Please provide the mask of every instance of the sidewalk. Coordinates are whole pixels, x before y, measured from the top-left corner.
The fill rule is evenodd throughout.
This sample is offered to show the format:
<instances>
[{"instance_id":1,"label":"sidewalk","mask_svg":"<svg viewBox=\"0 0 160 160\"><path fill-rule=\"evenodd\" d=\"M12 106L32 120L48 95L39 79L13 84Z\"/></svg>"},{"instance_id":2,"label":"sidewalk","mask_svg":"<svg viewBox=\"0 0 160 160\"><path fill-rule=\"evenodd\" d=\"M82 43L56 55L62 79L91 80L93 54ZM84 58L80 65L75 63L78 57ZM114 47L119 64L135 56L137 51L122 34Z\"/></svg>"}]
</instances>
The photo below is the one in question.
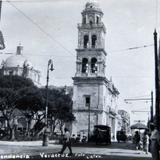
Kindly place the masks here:
<instances>
[{"instance_id":1,"label":"sidewalk","mask_svg":"<svg viewBox=\"0 0 160 160\"><path fill-rule=\"evenodd\" d=\"M54 153L58 153L60 150L62 146L54 143L53 141L49 141L49 145L47 147L43 147L42 145L42 141L23 141L19 142L13 141L15 142L5 141L0 141L0 155L17 154L15 155L20 154L32 156L42 155L47 154L49 155ZM135 150L129 148L131 148L131 144L127 143L128 144L122 144L114 143L108 146L81 146L73 146L72 149L74 154L88 154L106 156L111 156L130 157L143 157L147 159L151 158L151 154L144 154L143 151ZM122 149L117 147L121 147L122 145ZM68 151L69 150L66 150L66 154Z\"/></svg>"}]
</instances>

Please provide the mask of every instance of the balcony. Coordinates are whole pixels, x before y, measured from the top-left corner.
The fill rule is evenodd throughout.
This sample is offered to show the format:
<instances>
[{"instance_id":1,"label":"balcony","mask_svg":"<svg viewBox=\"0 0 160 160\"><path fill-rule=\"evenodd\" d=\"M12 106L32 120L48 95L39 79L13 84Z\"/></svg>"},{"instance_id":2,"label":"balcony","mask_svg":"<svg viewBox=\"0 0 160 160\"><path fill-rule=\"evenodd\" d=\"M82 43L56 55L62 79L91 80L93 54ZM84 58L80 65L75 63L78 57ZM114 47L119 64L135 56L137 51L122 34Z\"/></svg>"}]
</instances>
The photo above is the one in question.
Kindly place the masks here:
<instances>
[{"instance_id":1,"label":"balcony","mask_svg":"<svg viewBox=\"0 0 160 160\"><path fill-rule=\"evenodd\" d=\"M98 27L104 28L105 31L106 29L103 23L96 24L96 23L91 24L87 23L88 24L79 23L78 26L78 28L88 29L93 28L100 28Z\"/></svg>"}]
</instances>

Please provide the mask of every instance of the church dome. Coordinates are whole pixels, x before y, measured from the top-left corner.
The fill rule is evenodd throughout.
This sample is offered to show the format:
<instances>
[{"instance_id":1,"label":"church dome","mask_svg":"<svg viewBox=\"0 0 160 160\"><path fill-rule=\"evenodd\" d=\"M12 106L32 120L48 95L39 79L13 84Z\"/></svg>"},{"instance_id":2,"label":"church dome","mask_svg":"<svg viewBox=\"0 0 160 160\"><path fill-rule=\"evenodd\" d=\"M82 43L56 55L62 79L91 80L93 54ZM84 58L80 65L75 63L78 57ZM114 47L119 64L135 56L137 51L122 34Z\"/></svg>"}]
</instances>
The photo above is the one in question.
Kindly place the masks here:
<instances>
[{"instance_id":1,"label":"church dome","mask_svg":"<svg viewBox=\"0 0 160 160\"><path fill-rule=\"evenodd\" d=\"M88 2L87 2L85 6L87 10L88 9L100 9L99 4L98 2L94 0L93 2L93 0Z\"/></svg>"},{"instance_id":2,"label":"church dome","mask_svg":"<svg viewBox=\"0 0 160 160\"><path fill-rule=\"evenodd\" d=\"M19 67L17 66L22 67L23 67L25 63L26 67L28 65L30 67L32 67L32 65L24 56L20 55L13 55L15 56L11 56L7 58L4 64L4 67L10 68L13 67Z\"/></svg>"},{"instance_id":3,"label":"church dome","mask_svg":"<svg viewBox=\"0 0 160 160\"><path fill-rule=\"evenodd\" d=\"M16 55L15 55L8 57L4 63L4 67L6 68L19 67L24 67L24 65L29 67L30 69L32 66L31 62L30 62L22 55L22 51L23 47L22 46L18 46L17 48L17 52Z\"/></svg>"}]
</instances>

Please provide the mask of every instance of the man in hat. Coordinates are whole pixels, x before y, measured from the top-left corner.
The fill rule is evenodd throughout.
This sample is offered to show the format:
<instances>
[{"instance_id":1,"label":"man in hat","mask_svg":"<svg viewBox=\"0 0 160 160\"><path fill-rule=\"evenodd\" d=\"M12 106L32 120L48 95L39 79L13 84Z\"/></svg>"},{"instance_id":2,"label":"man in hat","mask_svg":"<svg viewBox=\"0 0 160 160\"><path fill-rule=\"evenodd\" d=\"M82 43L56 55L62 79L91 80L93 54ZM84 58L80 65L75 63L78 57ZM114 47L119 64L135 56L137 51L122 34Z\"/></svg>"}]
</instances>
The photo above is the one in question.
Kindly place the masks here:
<instances>
[{"instance_id":1,"label":"man in hat","mask_svg":"<svg viewBox=\"0 0 160 160\"><path fill-rule=\"evenodd\" d=\"M63 154L64 150L68 147L70 152L68 155L68 156L72 156L73 155L71 147L71 136L69 131L66 127L64 130L65 132L63 140L63 146L60 152L58 153Z\"/></svg>"},{"instance_id":2,"label":"man in hat","mask_svg":"<svg viewBox=\"0 0 160 160\"><path fill-rule=\"evenodd\" d=\"M151 136L150 137L151 143L150 148L151 146L150 150L151 148L152 159L155 160L160 160L159 151L160 136L158 130L157 130L155 125L152 123L151 125L150 123Z\"/></svg>"}]
</instances>

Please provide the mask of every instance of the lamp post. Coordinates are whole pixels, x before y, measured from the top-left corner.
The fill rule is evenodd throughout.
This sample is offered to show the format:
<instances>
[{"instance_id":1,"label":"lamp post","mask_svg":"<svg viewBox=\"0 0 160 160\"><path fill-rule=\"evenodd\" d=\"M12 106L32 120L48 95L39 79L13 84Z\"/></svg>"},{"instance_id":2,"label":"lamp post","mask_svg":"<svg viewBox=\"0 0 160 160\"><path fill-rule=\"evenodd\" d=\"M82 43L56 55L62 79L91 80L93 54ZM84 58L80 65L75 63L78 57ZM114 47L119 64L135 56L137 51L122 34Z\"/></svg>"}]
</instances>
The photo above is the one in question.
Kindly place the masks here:
<instances>
[{"instance_id":1,"label":"lamp post","mask_svg":"<svg viewBox=\"0 0 160 160\"><path fill-rule=\"evenodd\" d=\"M159 78L158 63L158 52L157 37L157 33L155 28L154 35L154 51L155 67L155 95L156 93L155 100L155 105L156 117L156 121L157 129L160 130L160 102L159 97L160 99L159 92Z\"/></svg>"},{"instance_id":2,"label":"lamp post","mask_svg":"<svg viewBox=\"0 0 160 160\"><path fill-rule=\"evenodd\" d=\"M46 128L44 132L43 139L43 146L48 146L48 90L49 76L49 71L53 71L54 70L53 65L53 61L50 59L48 62L47 70L47 74L46 89L46 99L45 114L45 120Z\"/></svg>"}]
</instances>

